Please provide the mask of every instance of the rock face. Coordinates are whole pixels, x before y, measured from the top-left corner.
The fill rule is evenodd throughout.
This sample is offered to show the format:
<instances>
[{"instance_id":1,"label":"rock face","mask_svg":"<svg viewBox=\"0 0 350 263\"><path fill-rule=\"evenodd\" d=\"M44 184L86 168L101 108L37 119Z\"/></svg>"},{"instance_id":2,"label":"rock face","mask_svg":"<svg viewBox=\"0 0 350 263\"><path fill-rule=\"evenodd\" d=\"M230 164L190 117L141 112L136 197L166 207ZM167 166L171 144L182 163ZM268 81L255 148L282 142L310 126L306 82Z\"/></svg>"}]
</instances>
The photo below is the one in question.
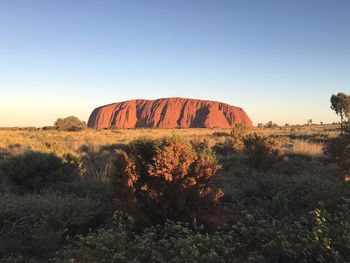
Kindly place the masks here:
<instances>
[{"instance_id":1,"label":"rock face","mask_svg":"<svg viewBox=\"0 0 350 263\"><path fill-rule=\"evenodd\" d=\"M155 100L133 100L106 105L94 109L89 118L88 123L88 127L95 128L108 128L112 127L119 128L174 128L178 127L185 128L228 128L233 127L236 123L240 123L246 126L252 126L252 122L242 108L231 106L227 104L213 101L191 99L179 98L164 98Z\"/></svg>"}]
</instances>

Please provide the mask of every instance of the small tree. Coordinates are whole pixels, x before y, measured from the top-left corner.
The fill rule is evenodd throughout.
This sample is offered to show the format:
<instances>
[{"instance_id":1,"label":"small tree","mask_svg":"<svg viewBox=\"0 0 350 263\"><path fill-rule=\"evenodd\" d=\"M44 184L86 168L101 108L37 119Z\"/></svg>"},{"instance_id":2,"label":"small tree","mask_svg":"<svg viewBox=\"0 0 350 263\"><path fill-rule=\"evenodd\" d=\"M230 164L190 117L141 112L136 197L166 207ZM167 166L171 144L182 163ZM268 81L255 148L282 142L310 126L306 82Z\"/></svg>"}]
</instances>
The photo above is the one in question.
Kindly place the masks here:
<instances>
[{"instance_id":1,"label":"small tree","mask_svg":"<svg viewBox=\"0 0 350 263\"><path fill-rule=\"evenodd\" d=\"M350 114L350 96L344 93L339 93L336 95L332 95L330 100L331 104L331 109L335 111L337 115L339 115L341 119L341 135L343 132L343 125L344 117L349 118Z\"/></svg>"},{"instance_id":2,"label":"small tree","mask_svg":"<svg viewBox=\"0 0 350 263\"><path fill-rule=\"evenodd\" d=\"M273 121L270 121L264 125L266 126L264 127L269 128L274 128L278 126L277 124L272 122Z\"/></svg>"},{"instance_id":3,"label":"small tree","mask_svg":"<svg viewBox=\"0 0 350 263\"><path fill-rule=\"evenodd\" d=\"M62 118L58 118L54 124L54 125L57 130L64 131L77 131L82 130L86 127L86 123L84 121L80 121L77 117L73 116L68 116L70 117Z\"/></svg>"}]
</instances>

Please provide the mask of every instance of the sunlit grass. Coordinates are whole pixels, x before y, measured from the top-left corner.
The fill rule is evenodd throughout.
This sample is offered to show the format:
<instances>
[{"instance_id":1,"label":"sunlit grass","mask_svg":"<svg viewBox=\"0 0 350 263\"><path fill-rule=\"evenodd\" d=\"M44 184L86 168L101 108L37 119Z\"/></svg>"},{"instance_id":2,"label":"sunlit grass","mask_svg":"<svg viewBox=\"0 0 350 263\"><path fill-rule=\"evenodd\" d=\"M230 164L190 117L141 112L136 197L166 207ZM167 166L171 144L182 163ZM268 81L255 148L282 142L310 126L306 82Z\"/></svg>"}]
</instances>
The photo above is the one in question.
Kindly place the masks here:
<instances>
[{"instance_id":1,"label":"sunlit grass","mask_svg":"<svg viewBox=\"0 0 350 263\"><path fill-rule=\"evenodd\" d=\"M76 154L81 146L86 145L97 151L101 146L113 144L126 143L141 136L153 138L157 138L169 135L178 135L183 137L188 140L199 141L205 141L211 146L218 142L222 142L224 137L213 136L214 132L230 133L230 129L155 129L99 130L88 129L76 132L67 132L51 130L30 130L0 129L0 150L3 149L9 150L14 154L30 150L47 153L52 152L60 156L67 153ZM251 128L249 132L258 132L267 135L278 135L289 136L290 134L305 135L310 135L327 134L329 137L337 135L336 126L328 125L313 125L311 126L301 126L279 127L268 129ZM294 153L317 155L322 154L322 144L309 142L297 139L292 141Z\"/></svg>"},{"instance_id":2,"label":"sunlit grass","mask_svg":"<svg viewBox=\"0 0 350 263\"><path fill-rule=\"evenodd\" d=\"M320 143L314 143L308 142L301 140L294 140L293 145L293 153L301 154L314 155L322 155L323 153L322 149L323 145Z\"/></svg>"}]
</instances>

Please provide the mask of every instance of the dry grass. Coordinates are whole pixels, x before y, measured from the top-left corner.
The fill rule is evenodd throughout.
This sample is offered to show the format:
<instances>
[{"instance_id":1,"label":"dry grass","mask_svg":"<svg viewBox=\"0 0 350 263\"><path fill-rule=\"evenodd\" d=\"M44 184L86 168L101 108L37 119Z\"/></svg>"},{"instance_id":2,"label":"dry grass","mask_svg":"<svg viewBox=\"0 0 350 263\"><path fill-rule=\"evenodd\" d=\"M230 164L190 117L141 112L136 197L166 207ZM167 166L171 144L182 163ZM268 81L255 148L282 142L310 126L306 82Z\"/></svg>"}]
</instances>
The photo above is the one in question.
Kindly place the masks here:
<instances>
[{"instance_id":1,"label":"dry grass","mask_svg":"<svg viewBox=\"0 0 350 263\"><path fill-rule=\"evenodd\" d=\"M13 153L20 153L29 149L41 152L53 152L60 156L66 153L76 154L81 146L86 145L92 149L98 150L103 145L126 143L133 139L143 136L157 138L168 135L179 135L189 140L193 140L199 142L206 140L210 147L216 143L224 141L224 137L216 137L211 135L215 132L224 132L229 133L231 129L139 129L117 130L97 130L89 129L77 132L61 132L53 130L49 131L41 130L32 130L0 129L0 150L9 150ZM337 126L331 125L314 125L306 126L300 126L278 127L270 129L266 128L261 129L252 127L251 132L258 132L267 135L285 135L287 136L291 134L308 135L326 134L329 136L334 136L338 133ZM295 140L291 142L295 153L318 155L322 153L322 145L299 140Z\"/></svg>"},{"instance_id":2,"label":"dry grass","mask_svg":"<svg viewBox=\"0 0 350 263\"><path fill-rule=\"evenodd\" d=\"M126 143L134 139L142 136L154 138L157 138L168 135L178 135L186 138L190 140L194 138L199 139L208 138L214 132L224 130L220 129L153 129L107 130L87 130L76 132L42 131L40 130L31 131L23 130L0 130L0 149L11 149L19 153L29 149L42 152L53 152L59 155L63 155L65 153L73 153L78 151L81 146L86 145L93 149L97 149L103 145Z\"/></svg>"},{"instance_id":3,"label":"dry grass","mask_svg":"<svg viewBox=\"0 0 350 263\"><path fill-rule=\"evenodd\" d=\"M322 149L323 145L320 143L314 143L308 142L301 140L294 140L293 143L293 148L292 152L298 154L303 154L317 156L322 155L323 153Z\"/></svg>"},{"instance_id":4,"label":"dry grass","mask_svg":"<svg viewBox=\"0 0 350 263\"><path fill-rule=\"evenodd\" d=\"M264 134L267 135L277 135L275 134L282 135L296 134L299 135L310 135L325 134L331 137L334 137L340 134L340 126L337 124L330 124L328 125L302 125L286 126L282 127L266 128L255 128L254 130Z\"/></svg>"}]
</instances>

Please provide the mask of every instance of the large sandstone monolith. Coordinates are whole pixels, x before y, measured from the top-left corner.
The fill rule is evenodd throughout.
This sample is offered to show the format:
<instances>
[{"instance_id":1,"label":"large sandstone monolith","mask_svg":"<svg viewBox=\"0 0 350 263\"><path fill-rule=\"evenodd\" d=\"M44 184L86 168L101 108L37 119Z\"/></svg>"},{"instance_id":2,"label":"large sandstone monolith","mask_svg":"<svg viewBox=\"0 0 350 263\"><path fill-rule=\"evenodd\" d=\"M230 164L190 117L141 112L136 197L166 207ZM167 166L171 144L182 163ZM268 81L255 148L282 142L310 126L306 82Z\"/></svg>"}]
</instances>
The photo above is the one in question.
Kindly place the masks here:
<instances>
[{"instance_id":1,"label":"large sandstone monolith","mask_svg":"<svg viewBox=\"0 0 350 263\"><path fill-rule=\"evenodd\" d=\"M237 122L246 126L252 126L252 122L243 109L223 103L214 101L180 98L164 98L155 100L143 100L141 99L115 103L99 107L93 110L88 121L88 127L97 128L108 128L112 127L119 128L174 128L178 127L185 128L232 128Z\"/></svg>"}]
</instances>

